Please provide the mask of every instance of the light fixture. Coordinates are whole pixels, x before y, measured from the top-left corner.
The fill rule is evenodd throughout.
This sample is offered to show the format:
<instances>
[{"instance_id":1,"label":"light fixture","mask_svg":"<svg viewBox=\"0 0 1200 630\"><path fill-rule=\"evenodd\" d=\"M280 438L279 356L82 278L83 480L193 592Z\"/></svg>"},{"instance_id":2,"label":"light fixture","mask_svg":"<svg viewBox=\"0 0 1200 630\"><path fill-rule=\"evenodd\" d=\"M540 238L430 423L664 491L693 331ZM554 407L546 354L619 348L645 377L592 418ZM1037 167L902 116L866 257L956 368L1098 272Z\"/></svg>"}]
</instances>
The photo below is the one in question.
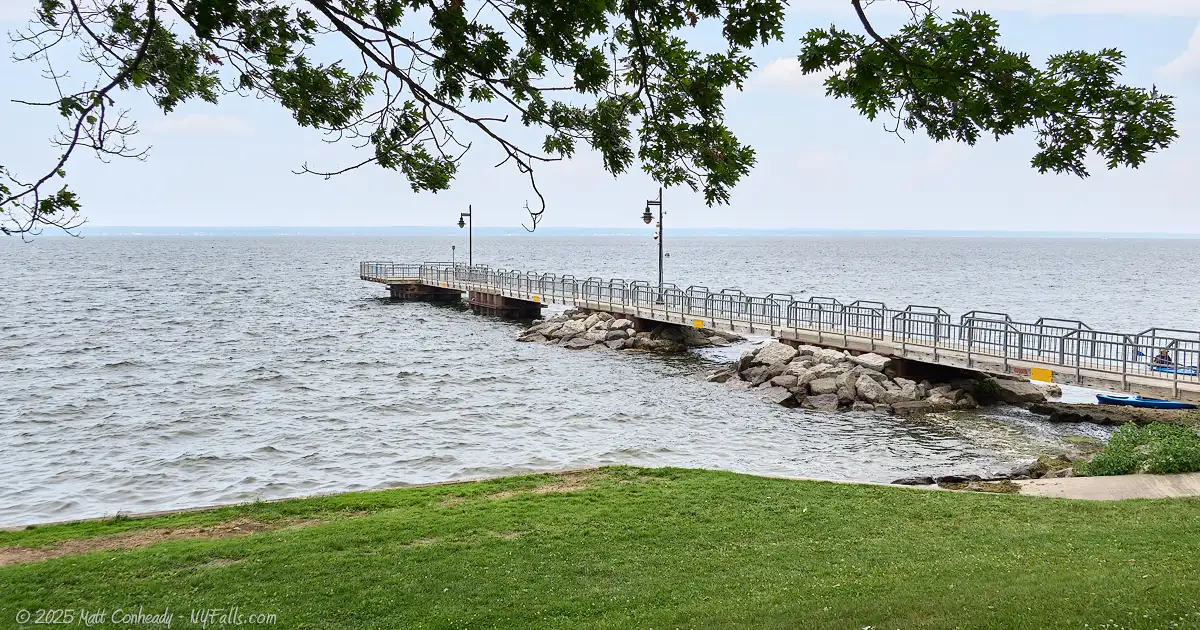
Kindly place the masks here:
<instances>
[{"instance_id":1,"label":"light fixture","mask_svg":"<svg viewBox=\"0 0 1200 630\"><path fill-rule=\"evenodd\" d=\"M652 216L649 204L647 204L644 211L643 215L641 217L645 224L650 224L653 220L653 216Z\"/></svg>"}]
</instances>

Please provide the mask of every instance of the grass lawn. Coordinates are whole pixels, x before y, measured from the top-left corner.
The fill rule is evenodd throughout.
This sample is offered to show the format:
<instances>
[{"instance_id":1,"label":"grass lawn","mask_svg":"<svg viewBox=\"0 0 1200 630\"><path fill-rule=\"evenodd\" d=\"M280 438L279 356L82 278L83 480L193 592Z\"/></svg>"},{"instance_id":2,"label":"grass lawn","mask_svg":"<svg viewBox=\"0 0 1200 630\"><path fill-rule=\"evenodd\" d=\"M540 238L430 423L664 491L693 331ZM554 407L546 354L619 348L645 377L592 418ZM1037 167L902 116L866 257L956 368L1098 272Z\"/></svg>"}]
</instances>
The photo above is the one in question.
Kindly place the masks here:
<instances>
[{"instance_id":1,"label":"grass lawn","mask_svg":"<svg viewBox=\"0 0 1200 630\"><path fill-rule=\"evenodd\" d=\"M619 468L552 476L536 476L240 506L147 519L118 519L0 532L0 628L16 627L19 611L43 609L174 613L173 627L188 627L192 609L225 609L276 614L276 627L325 629L410 628L854 628L1200 628L1200 500L1165 500L1104 503L771 479L709 471Z\"/></svg>"}]
</instances>

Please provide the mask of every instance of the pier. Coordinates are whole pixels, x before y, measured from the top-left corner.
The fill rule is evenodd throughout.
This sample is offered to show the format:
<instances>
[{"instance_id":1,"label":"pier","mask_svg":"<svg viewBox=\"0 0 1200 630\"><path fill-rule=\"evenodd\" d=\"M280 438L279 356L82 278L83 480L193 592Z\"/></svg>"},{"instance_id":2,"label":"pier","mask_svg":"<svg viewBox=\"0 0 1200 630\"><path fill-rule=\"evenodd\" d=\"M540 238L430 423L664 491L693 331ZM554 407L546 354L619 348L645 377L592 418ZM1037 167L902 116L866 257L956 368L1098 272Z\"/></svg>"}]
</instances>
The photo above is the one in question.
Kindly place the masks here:
<instances>
[{"instance_id":1,"label":"pier","mask_svg":"<svg viewBox=\"0 0 1200 630\"><path fill-rule=\"evenodd\" d=\"M1036 380L1200 403L1200 378L1191 367L1200 364L1200 331L1153 328L1137 333L1098 331L1080 321L1044 318L1031 323L1017 321L1001 312L972 311L956 317L936 306L910 305L898 310L880 302L861 300L846 304L833 298L811 297L801 300L787 294L752 296L731 288L714 291L702 286L685 287L619 279L587 278L442 263L411 264L387 262L360 262L360 279L386 285L392 298L435 301L460 300L467 293L472 309L479 313L533 318L548 304L623 314L639 322L654 322L772 337L794 345L807 344L858 352L871 352L908 361L999 374L1015 374ZM1150 358L1167 349L1178 368L1151 365Z\"/></svg>"}]
</instances>

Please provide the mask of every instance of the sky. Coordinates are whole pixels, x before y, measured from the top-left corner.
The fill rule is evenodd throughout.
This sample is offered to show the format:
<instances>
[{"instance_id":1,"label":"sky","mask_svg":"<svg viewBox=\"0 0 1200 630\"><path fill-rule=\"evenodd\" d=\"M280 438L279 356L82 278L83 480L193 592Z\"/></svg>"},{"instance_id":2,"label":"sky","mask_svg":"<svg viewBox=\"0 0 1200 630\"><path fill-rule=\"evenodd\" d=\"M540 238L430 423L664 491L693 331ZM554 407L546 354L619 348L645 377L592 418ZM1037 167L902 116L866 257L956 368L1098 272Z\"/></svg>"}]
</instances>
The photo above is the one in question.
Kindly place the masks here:
<instances>
[{"instance_id":1,"label":"sky","mask_svg":"<svg viewBox=\"0 0 1200 630\"><path fill-rule=\"evenodd\" d=\"M1200 233L1200 207L1195 190L1200 148L1200 0L949 0L939 7L987 10L999 18L1004 46L1029 52L1036 60L1064 50L1118 47L1128 55L1127 84L1157 87L1177 97L1179 141L1139 169L1108 171L1096 160L1089 179L1037 173L1028 164L1036 149L1031 133L974 145L932 142L919 135L901 140L853 111L848 104L825 97L820 77L802 76L797 67L798 39L806 29L830 25L859 30L848 0L792 0L784 41L754 51L757 68L743 92L728 95L726 119L735 133L758 152L758 165L733 193L730 205L707 207L700 195L678 186L665 191L666 227L782 229L968 230ZM228 97L217 105L187 104L166 117L138 96L123 96L141 125L140 143L152 147L147 160L104 163L82 153L67 167L72 185L81 194L90 226L436 226L453 224L470 204L477 226L514 226L528 218L522 207L533 197L526 180L509 166L496 168L500 153L481 141L467 155L451 191L414 194L401 174L370 167L330 179L292 173L303 164L334 168L357 160L350 147L327 144L318 132L297 127L286 110L255 98ZM584 151L571 160L540 167L537 178L548 203L543 226L638 228L645 200L657 194L657 184L637 169L615 178L602 169L597 155ZM10 102L53 98L52 85L40 77L40 67L12 62L13 45L4 37L0 48L0 163L24 174L46 169L58 153L48 142L57 125L56 115ZM0 0L0 32L20 28L32 9L30 0ZM870 9L881 26L893 27L903 15L883 0Z\"/></svg>"}]
</instances>

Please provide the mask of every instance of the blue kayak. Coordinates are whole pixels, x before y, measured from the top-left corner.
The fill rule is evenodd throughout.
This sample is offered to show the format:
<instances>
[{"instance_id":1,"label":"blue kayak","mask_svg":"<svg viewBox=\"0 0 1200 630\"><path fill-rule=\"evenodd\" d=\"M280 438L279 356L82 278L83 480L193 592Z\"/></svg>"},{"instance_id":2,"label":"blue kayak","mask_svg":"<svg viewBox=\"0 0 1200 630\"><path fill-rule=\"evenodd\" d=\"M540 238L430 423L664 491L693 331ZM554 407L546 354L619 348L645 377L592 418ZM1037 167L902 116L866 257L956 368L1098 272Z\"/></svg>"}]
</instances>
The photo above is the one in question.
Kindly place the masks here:
<instances>
[{"instance_id":1,"label":"blue kayak","mask_svg":"<svg viewBox=\"0 0 1200 630\"><path fill-rule=\"evenodd\" d=\"M1184 367L1182 366L1177 367L1158 365L1151 367L1151 370L1156 372L1173 373L1181 375L1192 376L1200 375L1200 370L1195 366Z\"/></svg>"},{"instance_id":2,"label":"blue kayak","mask_svg":"<svg viewBox=\"0 0 1200 630\"><path fill-rule=\"evenodd\" d=\"M1168 409L1195 409L1198 405L1186 403L1152 398L1146 398L1139 396L1125 396L1101 394L1096 394L1097 399L1100 404L1129 406L1145 408Z\"/></svg>"}]
</instances>

